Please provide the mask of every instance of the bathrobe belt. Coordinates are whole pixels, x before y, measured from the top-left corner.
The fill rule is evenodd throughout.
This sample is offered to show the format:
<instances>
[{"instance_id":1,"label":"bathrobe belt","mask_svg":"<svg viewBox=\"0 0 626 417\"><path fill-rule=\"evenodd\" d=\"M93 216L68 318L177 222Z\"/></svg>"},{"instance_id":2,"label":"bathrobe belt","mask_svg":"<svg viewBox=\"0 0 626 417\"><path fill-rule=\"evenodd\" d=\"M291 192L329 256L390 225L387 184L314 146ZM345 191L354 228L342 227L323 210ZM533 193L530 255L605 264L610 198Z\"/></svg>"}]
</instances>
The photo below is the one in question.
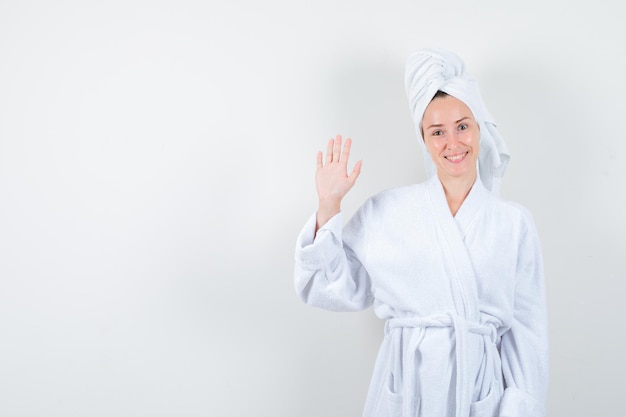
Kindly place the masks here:
<instances>
[{"instance_id":1,"label":"bathrobe belt","mask_svg":"<svg viewBox=\"0 0 626 417\"><path fill-rule=\"evenodd\" d=\"M395 318L387 319L385 330L386 335L393 329L402 328L453 327L455 337L456 383L455 395L456 393L455 417L468 417L472 400L473 383L468 379L467 370L469 352L467 346L467 333L473 333L478 335L489 336L494 347L497 340L497 332L494 325L474 323L456 314L424 317ZM402 415L406 417L415 415L410 395L405 395L417 390L414 372L403 372L405 394L403 398L403 411ZM403 358L403 369L415 370L415 355L422 337L419 332L411 337ZM492 349L487 346L485 353L488 366L493 366Z\"/></svg>"}]
</instances>

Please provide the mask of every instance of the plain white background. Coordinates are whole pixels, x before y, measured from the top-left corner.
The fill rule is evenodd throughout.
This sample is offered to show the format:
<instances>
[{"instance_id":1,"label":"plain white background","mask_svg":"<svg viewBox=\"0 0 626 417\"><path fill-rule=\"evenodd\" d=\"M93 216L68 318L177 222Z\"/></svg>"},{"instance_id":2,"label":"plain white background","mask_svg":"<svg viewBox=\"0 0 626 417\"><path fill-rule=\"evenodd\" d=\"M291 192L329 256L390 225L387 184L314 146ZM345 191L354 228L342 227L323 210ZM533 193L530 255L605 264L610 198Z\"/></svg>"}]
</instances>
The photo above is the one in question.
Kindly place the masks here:
<instances>
[{"instance_id":1,"label":"plain white background","mask_svg":"<svg viewBox=\"0 0 626 417\"><path fill-rule=\"evenodd\" d=\"M443 46L459 53L477 80L513 156L501 193L532 210L543 242L549 306L552 368L548 407L550 416L624 415L624 258L626 225L624 185L626 66L623 21L616 1L571 2L294 0L246 1L1 1L0 6L0 416L200 416L347 417L360 415L383 325L370 311L344 315L305 307L295 296L292 281L294 241L301 225L315 209L314 156L336 132L354 138L353 159L364 159L362 176L343 206L348 216L367 197L385 188L423 181L422 161L403 89L404 62L410 51L427 46Z\"/></svg>"}]
</instances>

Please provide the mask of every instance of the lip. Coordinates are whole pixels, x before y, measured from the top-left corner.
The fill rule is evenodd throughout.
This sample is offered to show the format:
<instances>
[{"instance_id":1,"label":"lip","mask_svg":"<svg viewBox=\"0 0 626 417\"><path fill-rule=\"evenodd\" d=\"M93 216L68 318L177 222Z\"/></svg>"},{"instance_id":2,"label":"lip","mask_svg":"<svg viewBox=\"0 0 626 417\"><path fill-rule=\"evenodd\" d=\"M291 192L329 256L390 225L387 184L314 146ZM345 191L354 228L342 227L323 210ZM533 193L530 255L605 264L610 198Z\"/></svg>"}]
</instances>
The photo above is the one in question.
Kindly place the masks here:
<instances>
[{"instance_id":1,"label":"lip","mask_svg":"<svg viewBox=\"0 0 626 417\"><path fill-rule=\"evenodd\" d=\"M456 164L463 162L465 160L469 153L469 151L464 151L466 152L457 153L450 155L443 156L447 161L451 163Z\"/></svg>"}]
</instances>

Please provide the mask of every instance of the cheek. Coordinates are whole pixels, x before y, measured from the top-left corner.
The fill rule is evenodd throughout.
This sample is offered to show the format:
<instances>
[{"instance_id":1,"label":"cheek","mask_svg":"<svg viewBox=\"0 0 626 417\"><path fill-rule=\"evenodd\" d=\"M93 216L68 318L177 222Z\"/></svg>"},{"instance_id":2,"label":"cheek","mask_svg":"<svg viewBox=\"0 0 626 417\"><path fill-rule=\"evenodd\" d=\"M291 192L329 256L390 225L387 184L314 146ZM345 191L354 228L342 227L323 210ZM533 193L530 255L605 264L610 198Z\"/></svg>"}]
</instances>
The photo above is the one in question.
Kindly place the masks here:
<instances>
[{"instance_id":1,"label":"cheek","mask_svg":"<svg viewBox=\"0 0 626 417\"><path fill-rule=\"evenodd\" d=\"M443 145L443 141L430 138L425 143L427 148L429 152L437 152L441 150Z\"/></svg>"},{"instance_id":2,"label":"cheek","mask_svg":"<svg viewBox=\"0 0 626 417\"><path fill-rule=\"evenodd\" d=\"M467 132L467 133L463 135L463 141L466 145L474 147L478 147L480 134L477 132Z\"/></svg>"},{"instance_id":3,"label":"cheek","mask_svg":"<svg viewBox=\"0 0 626 417\"><path fill-rule=\"evenodd\" d=\"M480 149L480 137L478 133L477 135L473 137L470 144L469 144L473 150L475 155L475 158L478 159L478 157Z\"/></svg>"},{"instance_id":4,"label":"cheek","mask_svg":"<svg viewBox=\"0 0 626 417\"><path fill-rule=\"evenodd\" d=\"M427 143L426 146L428 152L433 159L437 157L439 155L440 151L436 145L435 143Z\"/></svg>"},{"instance_id":5,"label":"cheek","mask_svg":"<svg viewBox=\"0 0 626 417\"><path fill-rule=\"evenodd\" d=\"M480 141L480 133L476 133L476 134L472 139L472 146L476 148L477 150L479 149Z\"/></svg>"}]
</instances>

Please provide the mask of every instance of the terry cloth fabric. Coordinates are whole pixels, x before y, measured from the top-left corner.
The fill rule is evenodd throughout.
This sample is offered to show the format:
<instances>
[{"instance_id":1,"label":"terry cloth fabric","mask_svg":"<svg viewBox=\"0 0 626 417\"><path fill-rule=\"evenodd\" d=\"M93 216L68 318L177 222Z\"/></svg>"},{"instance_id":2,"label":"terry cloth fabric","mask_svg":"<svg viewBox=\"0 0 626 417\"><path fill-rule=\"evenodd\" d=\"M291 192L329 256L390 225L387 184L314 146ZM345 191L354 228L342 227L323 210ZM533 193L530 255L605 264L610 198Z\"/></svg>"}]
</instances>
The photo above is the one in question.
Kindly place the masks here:
<instances>
[{"instance_id":1,"label":"terry cloth fabric","mask_svg":"<svg viewBox=\"0 0 626 417\"><path fill-rule=\"evenodd\" d=\"M522 206L493 195L477 179L456 216L451 216L442 183L435 174L423 183L386 190L367 200L344 227L341 212L316 231L316 215L312 214L296 241L295 290L306 304L333 311L356 311L372 307L379 318L387 320L384 337L375 364L362 417L544 417L549 368L548 333L541 245L531 214Z\"/></svg>"},{"instance_id":2,"label":"terry cloth fabric","mask_svg":"<svg viewBox=\"0 0 626 417\"><path fill-rule=\"evenodd\" d=\"M436 168L425 147L422 135L422 121L425 110L437 91L442 91L462 101L469 107L480 127L480 147L478 164L479 172L483 185L494 194L499 194L499 187L510 157L506 144L498 132L494 119L487 109L482 98L476 81L468 72L463 61L455 53L439 48L425 48L415 52L407 59L405 73L405 88L417 134L423 147L425 165L428 178L436 172Z\"/></svg>"}]
</instances>

